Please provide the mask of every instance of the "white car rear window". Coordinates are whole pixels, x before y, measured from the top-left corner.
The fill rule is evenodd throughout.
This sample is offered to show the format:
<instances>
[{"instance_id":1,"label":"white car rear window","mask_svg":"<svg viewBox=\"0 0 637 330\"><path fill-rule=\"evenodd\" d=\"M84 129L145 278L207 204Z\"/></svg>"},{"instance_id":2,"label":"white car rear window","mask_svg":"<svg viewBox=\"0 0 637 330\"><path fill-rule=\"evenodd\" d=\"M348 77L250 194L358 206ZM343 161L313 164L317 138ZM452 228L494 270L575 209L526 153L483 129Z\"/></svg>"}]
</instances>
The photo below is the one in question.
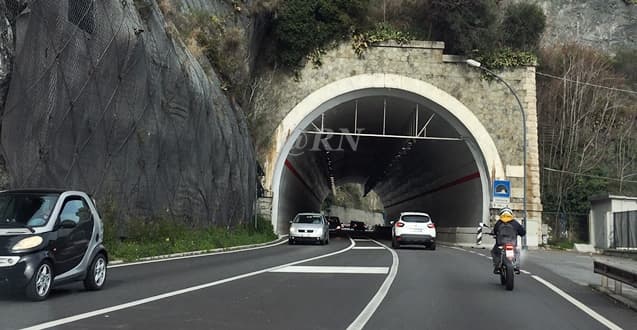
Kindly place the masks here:
<instances>
[{"instance_id":1,"label":"white car rear window","mask_svg":"<svg viewBox=\"0 0 637 330\"><path fill-rule=\"evenodd\" d=\"M415 223L426 223L430 221L430 219L428 216L420 215L407 215L402 217L402 221L404 222Z\"/></svg>"}]
</instances>

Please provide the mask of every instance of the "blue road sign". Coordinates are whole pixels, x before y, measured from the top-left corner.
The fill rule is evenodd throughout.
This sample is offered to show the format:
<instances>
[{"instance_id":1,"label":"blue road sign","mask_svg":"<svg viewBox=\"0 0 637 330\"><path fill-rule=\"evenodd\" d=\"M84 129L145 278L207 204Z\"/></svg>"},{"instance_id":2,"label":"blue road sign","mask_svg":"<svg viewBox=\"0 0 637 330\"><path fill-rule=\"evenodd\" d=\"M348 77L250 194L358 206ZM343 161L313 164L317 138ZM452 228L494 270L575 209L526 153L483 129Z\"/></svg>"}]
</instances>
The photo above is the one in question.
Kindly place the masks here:
<instances>
[{"instance_id":1,"label":"blue road sign","mask_svg":"<svg viewBox=\"0 0 637 330\"><path fill-rule=\"evenodd\" d=\"M495 180L493 184L493 197L496 198L510 198L511 194L511 188L510 181L508 180Z\"/></svg>"}]
</instances>

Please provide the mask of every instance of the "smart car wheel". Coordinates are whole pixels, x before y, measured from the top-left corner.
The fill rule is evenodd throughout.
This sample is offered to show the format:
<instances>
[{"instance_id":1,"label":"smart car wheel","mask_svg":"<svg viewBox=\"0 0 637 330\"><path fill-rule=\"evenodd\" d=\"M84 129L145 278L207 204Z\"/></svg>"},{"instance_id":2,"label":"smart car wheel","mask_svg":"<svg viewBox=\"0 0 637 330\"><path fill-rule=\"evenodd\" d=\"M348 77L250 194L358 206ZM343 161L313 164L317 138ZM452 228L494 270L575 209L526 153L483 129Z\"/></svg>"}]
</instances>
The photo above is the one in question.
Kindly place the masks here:
<instances>
[{"instance_id":1,"label":"smart car wheel","mask_svg":"<svg viewBox=\"0 0 637 330\"><path fill-rule=\"evenodd\" d=\"M107 264L106 257L100 252L93 260L87 273L84 283L85 289L90 290L100 290L104 285L106 279L107 269Z\"/></svg>"},{"instance_id":2,"label":"smart car wheel","mask_svg":"<svg viewBox=\"0 0 637 330\"><path fill-rule=\"evenodd\" d=\"M38 267L34 275L27 285L26 288L26 295L30 300L39 301L43 300L47 298L50 292L52 286L53 280L53 274L51 264L47 261L43 261Z\"/></svg>"}]
</instances>

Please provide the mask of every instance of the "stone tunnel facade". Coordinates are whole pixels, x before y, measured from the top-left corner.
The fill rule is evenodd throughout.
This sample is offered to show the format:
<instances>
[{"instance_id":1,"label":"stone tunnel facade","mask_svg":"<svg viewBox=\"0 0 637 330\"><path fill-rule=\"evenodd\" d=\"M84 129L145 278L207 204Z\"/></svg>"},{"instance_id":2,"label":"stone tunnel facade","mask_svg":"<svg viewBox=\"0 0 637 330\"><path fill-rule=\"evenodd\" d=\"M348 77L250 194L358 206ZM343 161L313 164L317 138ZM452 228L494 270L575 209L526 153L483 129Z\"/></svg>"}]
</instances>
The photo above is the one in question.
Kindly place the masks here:
<instances>
[{"instance_id":1,"label":"stone tunnel facade","mask_svg":"<svg viewBox=\"0 0 637 330\"><path fill-rule=\"evenodd\" d=\"M366 89L366 95L383 94L389 95L398 90L421 95L423 100L450 112L446 115L466 128L466 134L470 135L482 157L474 157L479 164L483 190L490 190L482 195L488 200L493 180L506 179L511 181L511 206L521 218L523 190L523 151L522 120L516 100L506 86L494 80L485 80L480 71L467 65L462 57L444 54L444 43L420 41L406 45L386 44L371 47L361 56L357 55L350 44L343 44L321 56L322 65L318 67L308 64L294 76L284 72L270 71L259 76L253 102L253 110L256 118L268 118L260 121L256 133L257 153L265 172L265 188L274 194L272 214L275 229L290 219L275 219L281 216L279 209L284 201L278 197L283 173L290 170L287 145L316 117L318 108L328 109L338 106L338 97ZM538 152L535 67L529 66L497 73L517 91L527 116L527 157L526 172L527 180L528 246L537 246L541 239L541 221L540 174ZM485 206L480 219L467 220L463 225L439 226L440 240L471 242L475 239L475 227L478 221L492 221L495 205L488 201L483 201ZM315 168L307 171L296 169L318 160L306 157L293 170L304 186L324 185ZM319 197L326 197L329 187L317 189ZM461 199L453 205L463 204Z\"/></svg>"}]
</instances>

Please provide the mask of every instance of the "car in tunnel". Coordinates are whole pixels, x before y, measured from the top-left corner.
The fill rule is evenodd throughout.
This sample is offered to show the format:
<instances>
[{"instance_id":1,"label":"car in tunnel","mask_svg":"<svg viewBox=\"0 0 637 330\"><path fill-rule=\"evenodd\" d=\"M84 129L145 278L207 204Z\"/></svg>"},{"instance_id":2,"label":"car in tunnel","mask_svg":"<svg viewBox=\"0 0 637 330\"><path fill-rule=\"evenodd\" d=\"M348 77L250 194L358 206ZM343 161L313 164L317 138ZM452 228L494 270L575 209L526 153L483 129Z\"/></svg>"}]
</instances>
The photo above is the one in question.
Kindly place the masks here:
<instances>
[{"instance_id":1,"label":"car in tunnel","mask_svg":"<svg viewBox=\"0 0 637 330\"><path fill-rule=\"evenodd\" d=\"M351 221L350 222L350 228L355 231L366 231L367 227L364 221L353 220Z\"/></svg>"},{"instance_id":2,"label":"car in tunnel","mask_svg":"<svg viewBox=\"0 0 637 330\"><path fill-rule=\"evenodd\" d=\"M340 218L336 216L327 216L326 219L328 220L329 224L329 230L332 231L338 231L342 229L341 225Z\"/></svg>"},{"instance_id":3,"label":"car in tunnel","mask_svg":"<svg viewBox=\"0 0 637 330\"><path fill-rule=\"evenodd\" d=\"M436 230L435 225L427 213L419 212L402 212L398 220L392 222L392 248L399 248L403 245L423 245L432 250L436 250Z\"/></svg>"},{"instance_id":4,"label":"car in tunnel","mask_svg":"<svg viewBox=\"0 0 637 330\"><path fill-rule=\"evenodd\" d=\"M290 223L288 242L290 245L302 242L307 242L318 243L322 245L329 244L329 223L323 215L319 213L298 213Z\"/></svg>"}]
</instances>

